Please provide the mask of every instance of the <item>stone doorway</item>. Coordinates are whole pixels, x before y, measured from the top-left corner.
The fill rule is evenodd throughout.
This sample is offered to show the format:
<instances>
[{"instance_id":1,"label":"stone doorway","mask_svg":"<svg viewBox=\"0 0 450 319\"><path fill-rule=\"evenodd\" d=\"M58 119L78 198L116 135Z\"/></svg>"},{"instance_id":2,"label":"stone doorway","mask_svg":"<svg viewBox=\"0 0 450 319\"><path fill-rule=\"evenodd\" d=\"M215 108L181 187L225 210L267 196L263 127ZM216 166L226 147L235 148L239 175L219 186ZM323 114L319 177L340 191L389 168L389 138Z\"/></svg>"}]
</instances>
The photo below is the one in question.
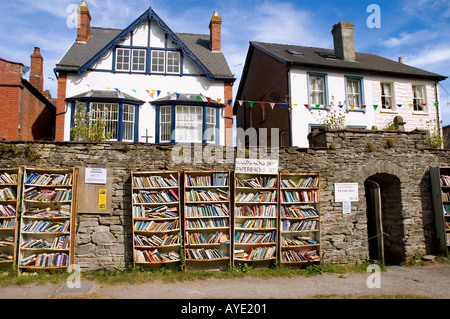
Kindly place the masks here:
<instances>
[{"instance_id":1,"label":"stone doorway","mask_svg":"<svg viewBox=\"0 0 450 319\"><path fill-rule=\"evenodd\" d=\"M379 173L368 178L365 182L365 187L367 210L367 223L369 250L369 258L372 260L378 260L384 264L399 264L405 260L404 230L403 225L401 187L401 183L398 177L389 174Z\"/></svg>"}]
</instances>

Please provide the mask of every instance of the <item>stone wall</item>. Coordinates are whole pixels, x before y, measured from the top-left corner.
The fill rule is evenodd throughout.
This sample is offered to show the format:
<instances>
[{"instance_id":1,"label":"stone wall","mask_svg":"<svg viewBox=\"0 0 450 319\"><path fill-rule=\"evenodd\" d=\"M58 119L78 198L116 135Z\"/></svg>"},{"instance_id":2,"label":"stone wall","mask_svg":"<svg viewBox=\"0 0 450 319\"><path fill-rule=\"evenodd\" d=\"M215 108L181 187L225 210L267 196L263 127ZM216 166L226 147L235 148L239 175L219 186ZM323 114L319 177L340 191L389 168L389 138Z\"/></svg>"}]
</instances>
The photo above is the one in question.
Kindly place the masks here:
<instances>
[{"instance_id":1,"label":"stone wall","mask_svg":"<svg viewBox=\"0 0 450 319\"><path fill-rule=\"evenodd\" d=\"M435 253L435 231L429 175L429 168L433 166L450 166L450 152L428 148L424 132L344 131L321 132L310 137L311 149L283 148L279 150L280 172L319 172L321 177L320 187L321 195L321 234L324 262L350 264L360 263L368 259L366 204L364 182L374 176L379 180L389 176L398 178L400 187L401 215L395 228L401 229L404 259L410 258L417 254ZM83 269L107 269L122 268L132 264L131 183L131 170L205 170L234 169L234 149L218 148L228 158L221 163L211 161L209 156L203 161L199 160L202 153L202 147L193 147L192 160L181 164L172 159L172 145L106 143L100 144L70 143L30 143L9 142L0 144L0 168L23 166L46 168L92 167L105 167L113 170L112 214L108 215L95 215L77 214L75 260ZM354 182L359 184L359 201L352 203L352 213L345 216L342 212L342 204L334 202L334 183ZM212 155L210 150L204 154Z\"/></svg>"}]
</instances>

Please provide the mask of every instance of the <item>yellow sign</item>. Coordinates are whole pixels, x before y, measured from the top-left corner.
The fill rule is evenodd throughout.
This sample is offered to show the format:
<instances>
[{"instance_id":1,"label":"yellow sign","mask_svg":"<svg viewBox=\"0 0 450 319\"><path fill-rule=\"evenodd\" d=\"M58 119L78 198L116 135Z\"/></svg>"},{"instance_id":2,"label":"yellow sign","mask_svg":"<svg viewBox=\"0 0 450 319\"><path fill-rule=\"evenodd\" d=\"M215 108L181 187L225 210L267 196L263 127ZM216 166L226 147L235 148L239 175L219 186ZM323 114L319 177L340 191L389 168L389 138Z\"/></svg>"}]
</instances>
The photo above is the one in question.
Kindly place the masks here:
<instances>
[{"instance_id":1,"label":"yellow sign","mask_svg":"<svg viewBox=\"0 0 450 319\"><path fill-rule=\"evenodd\" d=\"M100 189L99 192L99 210L106 210L106 204L107 194L107 190L105 189Z\"/></svg>"}]
</instances>

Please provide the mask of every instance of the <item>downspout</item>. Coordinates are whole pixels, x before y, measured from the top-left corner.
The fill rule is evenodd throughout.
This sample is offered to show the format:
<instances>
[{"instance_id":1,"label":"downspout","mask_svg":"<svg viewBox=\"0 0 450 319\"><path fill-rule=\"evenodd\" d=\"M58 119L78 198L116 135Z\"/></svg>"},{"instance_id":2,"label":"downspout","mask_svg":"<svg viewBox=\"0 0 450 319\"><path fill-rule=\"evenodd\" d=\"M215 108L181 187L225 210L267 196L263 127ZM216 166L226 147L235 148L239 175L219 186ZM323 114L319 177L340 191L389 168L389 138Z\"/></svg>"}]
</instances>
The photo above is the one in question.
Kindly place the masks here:
<instances>
[{"instance_id":1,"label":"downspout","mask_svg":"<svg viewBox=\"0 0 450 319\"><path fill-rule=\"evenodd\" d=\"M439 81L436 81L435 86L435 95L436 107L437 119L437 123L438 127L439 135L441 138L443 140L443 130L441 124L440 113L439 96L438 89L438 85ZM443 141L441 147L443 148L445 144L445 141Z\"/></svg>"},{"instance_id":2,"label":"downspout","mask_svg":"<svg viewBox=\"0 0 450 319\"><path fill-rule=\"evenodd\" d=\"M293 142L292 123L292 105L291 96L292 98L291 92L290 73L290 67L288 67L287 74L287 93L289 98L288 109L288 118L289 138L289 145L290 147L293 146Z\"/></svg>"}]
</instances>

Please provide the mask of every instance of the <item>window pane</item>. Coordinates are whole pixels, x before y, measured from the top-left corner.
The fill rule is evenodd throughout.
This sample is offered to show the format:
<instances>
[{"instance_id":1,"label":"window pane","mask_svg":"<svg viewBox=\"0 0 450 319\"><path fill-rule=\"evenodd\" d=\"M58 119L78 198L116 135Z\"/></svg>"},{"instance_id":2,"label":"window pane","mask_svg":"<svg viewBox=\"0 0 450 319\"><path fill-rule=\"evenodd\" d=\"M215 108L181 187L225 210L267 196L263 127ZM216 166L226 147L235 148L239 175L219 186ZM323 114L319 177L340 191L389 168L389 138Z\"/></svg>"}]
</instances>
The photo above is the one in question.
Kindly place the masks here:
<instances>
[{"instance_id":1,"label":"window pane","mask_svg":"<svg viewBox=\"0 0 450 319\"><path fill-rule=\"evenodd\" d=\"M145 72L146 62L146 50L133 50L132 53L133 57L132 60L132 70L135 71L141 72Z\"/></svg>"},{"instance_id":2,"label":"window pane","mask_svg":"<svg viewBox=\"0 0 450 319\"><path fill-rule=\"evenodd\" d=\"M89 119L91 124L96 120L103 120L105 123L105 130L104 128L105 135L108 134L110 135L110 140L118 140L118 104L108 104L92 103L90 107Z\"/></svg>"},{"instance_id":3,"label":"window pane","mask_svg":"<svg viewBox=\"0 0 450 319\"><path fill-rule=\"evenodd\" d=\"M325 77L319 76L310 76L310 96L311 104L314 105L319 105L323 106L325 103Z\"/></svg>"},{"instance_id":4,"label":"window pane","mask_svg":"<svg viewBox=\"0 0 450 319\"><path fill-rule=\"evenodd\" d=\"M167 73L180 73L180 53L178 52L167 52Z\"/></svg>"},{"instance_id":5,"label":"window pane","mask_svg":"<svg viewBox=\"0 0 450 319\"><path fill-rule=\"evenodd\" d=\"M413 90L414 98L413 103L414 101L414 111L425 111L424 105L426 104L425 95L425 87L421 85L416 85L418 86L413 86Z\"/></svg>"},{"instance_id":6,"label":"window pane","mask_svg":"<svg viewBox=\"0 0 450 319\"><path fill-rule=\"evenodd\" d=\"M209 108L209 107L205 109L207 113L206 120L206 127L207 131L204 133L206 134L205 138L208 143L216 143L216 130L217 126L216 121L216 112L217 112L215 108Z\"/></svg>"},{"instance_id":7,"label":"window pane","mask_svg":"<svg viewBox=\"0 0 450 319\"><path fill-rule=\"evenodd\" d=\"M348 104L349 106L353 106L359 108L361 107L360 92L360 80L351 79L347 79L347 86Z\"/></svg>"},{"instance_id":8,"label":"window pane","mask_svg":"<svg viewBox=\"0 0 450 319\"><path fill-rule=\"evenodd\" d=\"M165 69L165 52L163 51L154 51L156 50L152 51L152 72L163 73L164 73Z\"/></svg>"},{"instance_id":9,"label":"window pane","mask_svg":"<svg viewBox=\"0 0 450 319\"><path fill-rule=\"evenodd\" d=\"M134 141L134 137L135 117L135 106L131 105L126 105L126 103L123 107L123 133L122 140L125 141Z\"/></svg>"},{"instance_id":10,"label":"window pane","mask_svg":"<svg viewBox=\"0 0 450 319\"><path fill-rule=\"evenodd\" d=\"M181 106L177 106L176 111L177 111L176 132L176 142L187 142L202 143L202 138L203 122L202 107Z\"/></svg>"},{"instance_id":11,"label":"window pane","mask_svg":"<svg viewBox=\"0 0 450 319\"><path fill-rule=\"evenodd\" d=\"M160 108L160 142L170 142L172 139L172 135L171 114L171 106L164 106Z\"/></svg>"},{"instance_id":12,"label":"window pane","mask_svg":"<svg viewBox=\"0 0 450 319\"><path fill-rule=\"evenodd\" d=\"M392 109L393 107L392 96L391 92L392 92L391 88L391 84L387 83L381 83L381 90L382 108L385 109Z\"/></svg>"},{"instance_id":13,"label":"window pane","mask_svg":"<svg viewBox=\"0 0 450 319\"><path fill-rule=\"evenodd\" d=\"M129 71L130 65L130 50L128 49L117 49L116 54L116 70L121 71Z\"/></svg>"}]
</instances>

